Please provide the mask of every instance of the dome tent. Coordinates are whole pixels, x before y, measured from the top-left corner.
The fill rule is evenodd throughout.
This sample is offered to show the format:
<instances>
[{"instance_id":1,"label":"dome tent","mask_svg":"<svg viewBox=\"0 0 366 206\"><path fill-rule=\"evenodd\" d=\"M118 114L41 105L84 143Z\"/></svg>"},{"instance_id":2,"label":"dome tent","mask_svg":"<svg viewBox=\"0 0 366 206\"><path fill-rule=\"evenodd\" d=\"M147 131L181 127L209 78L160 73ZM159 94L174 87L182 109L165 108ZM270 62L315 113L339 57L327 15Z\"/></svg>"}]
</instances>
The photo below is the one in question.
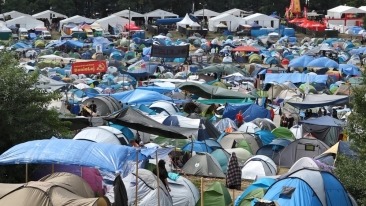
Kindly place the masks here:
<instances>
[{"instance_id":1,"label":"dome tent","mask_svg":"<svg viewBox=\"0 0 366 206\"><path fill-rule=\"evenodd\" d=\"M183 173L188 174L199 176L214 177L225 178L225 175L222 170L220 165L216 159L214 157L207 153L198 153L195 155L186 162L182 169Z\"/></svg>"},{"instance_id":2,"label":"dome tent","mask_svg":"<svg viewBox=\"0 0 366 206\"><path fill-rule=\"evenodd\" d=\"M242 179L249 179L254 180L258 178L256 177L263 176L271 176L276 175L277 171L277 167L276 165L269 157L261 155L256 155L247 160L247 161L242 169Z\"/></svg>"},{"instance_id":3,"label":"dome tent","mask_svg":"<svg viewBox=\"0 0 366 206\"><path fill-rule=\"evenodd\" d=\"M209 188L205 190L203 196L203 200L204 206L219 206L217 205L223 206L227 206L231 204L232 202L232 200L230 194L228 190L222 183L218 182L214 182ZM201 200L199 200L197 204L197 206L201 206Z\"/></svg>"},{"instance_id":4,"label":"dome tent","mask_svg":"<svg viewBox=\"0 0 366 206\"><path fill-rule=\"evenodd\" d=\"M193 183L189 180L184 177L180 176L175 180L173 180L169 178L168 179L169 186L171 190L170 194L171 194L173 202L173 206L180 206L195 205L199 199L200 195L199 196L199 191Z\"/></svg>"},{"instance_id":5,"label":"dome tent","mask_svg":"<svg viewBox=\"0 0 366 206\"><path fill-rule=\"evenodd\" d=\"M75 136L73 139L86 140L97 142L113 144L120 145L127 145L129 142L127 138L123 135L121 131L113 127L105 126L100 126L98 127L89 127L84 129L77 134Z\"/></svg>"}]
</instances>

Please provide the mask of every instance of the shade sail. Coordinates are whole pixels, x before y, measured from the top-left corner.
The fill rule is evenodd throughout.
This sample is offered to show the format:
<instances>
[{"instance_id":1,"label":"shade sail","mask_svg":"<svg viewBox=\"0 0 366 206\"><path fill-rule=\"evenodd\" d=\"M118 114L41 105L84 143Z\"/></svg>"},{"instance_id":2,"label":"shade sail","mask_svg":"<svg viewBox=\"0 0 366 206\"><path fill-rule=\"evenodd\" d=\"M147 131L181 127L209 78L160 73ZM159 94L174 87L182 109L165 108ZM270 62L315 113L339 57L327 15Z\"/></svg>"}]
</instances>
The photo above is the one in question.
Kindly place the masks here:
<instances>
[{"instance_id":1,"label":"shade sail","mask_svg":"<svg viewBox=\"0 0 366 206\"><path fill-rule=\"evenodd\" d=\"M332 105L343 105L349 102L349 97L345 95L316 95L310 94L306 96L302 102L297 102L290 100L287 103L299 109L307 109L311 108L327 106Z\"/></svg>"},{"instance_id":2,"label":"shade sail","mask_svg":"<svg viewBox=\"0 0 366 206\"><path fill-rule=\"evenodd\" d=\"M39 140L31 141L16 145L5 152L0 156L0 165L15 164L26 164L30 163L39 164L54 164L75 165L98 168L99 169L109 171L109 172L128 173L133 165L132 163L136 160L136 148L118 145L96 143L89 141L62 139L48 139L46 140ZM144 149L139 155L139 160L143 160L147 158L143 153L150 155L153 149Z\"/></svg>"},{"instance_id":3,"label":"shade sail","mask_svg":"<svg viewBox=\"0 0 366 206\"><path fill-rule=\"evenodd\" d=\"M181 139L185 139L189 137L193 134L197 133L198 129L184 128L163 125L140 112L130 107L124 109L117 113L104 118L108 121L125 126L132 129L143 132L157 135L169 138Z\"/></svg>"},{"instance_id":4,"label":"shade sail","mask_svg":"<svg viewBox=\"0 0 366 206\"><path fill-rule=\"evenodd\" d=\"M207 99L236 99L255 98L251 95L245 94L230 90L215 86L213 86L205 84L200 84L192 82L185 82L178 85L177 84L177 88L180 88L181 90L185 90L191 93Z\"/></svg>"}]
</instances>

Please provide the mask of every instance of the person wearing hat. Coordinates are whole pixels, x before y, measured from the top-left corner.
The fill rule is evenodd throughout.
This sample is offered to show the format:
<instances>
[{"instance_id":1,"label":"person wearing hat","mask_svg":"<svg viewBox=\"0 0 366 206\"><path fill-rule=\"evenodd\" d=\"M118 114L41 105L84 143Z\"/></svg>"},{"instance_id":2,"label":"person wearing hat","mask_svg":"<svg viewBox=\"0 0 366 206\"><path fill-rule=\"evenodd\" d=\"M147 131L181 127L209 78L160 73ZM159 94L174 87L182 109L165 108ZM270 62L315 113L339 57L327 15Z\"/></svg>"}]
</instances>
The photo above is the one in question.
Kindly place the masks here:
<instances>
[{"instance_id":1,"label":"person wearing hat","mask_svg":"<svg viewBox=\"0 0 366 206\"><path fill-rule=\"evenodd\" d=\"M160 179L163 183L169 192L172 190L169 187L168 180L167 182L168 174L168 173L165 167L165 161L161 159L160 161L159 159L158 165L153 171L153 172L157 177L157 168L159 171L159 177Z\"/></svg>"}]
</instances>

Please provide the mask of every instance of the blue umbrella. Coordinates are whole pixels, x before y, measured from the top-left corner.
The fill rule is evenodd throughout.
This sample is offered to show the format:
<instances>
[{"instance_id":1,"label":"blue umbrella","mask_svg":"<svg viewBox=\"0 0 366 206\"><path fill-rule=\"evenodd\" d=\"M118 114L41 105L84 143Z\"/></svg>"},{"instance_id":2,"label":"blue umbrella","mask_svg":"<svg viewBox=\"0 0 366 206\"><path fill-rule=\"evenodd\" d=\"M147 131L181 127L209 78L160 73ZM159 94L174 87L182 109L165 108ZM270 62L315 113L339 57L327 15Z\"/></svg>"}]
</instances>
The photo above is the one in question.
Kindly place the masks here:
<instances>
[{"instance_id":1,"label":"blue umbrella","mask_svg":"<svg viewBox=\"0 0 366 206\"><path fill-rule=\"evenodd\" d=\"M211 153L214 150L206 144L206 143L198 141L194 141L192 142L191 142L182 147L183 152L184 151L188 151L203 152Z\"/></svg>"},{"instance_id":2,"label":"blue umbrella","mask_svg":"<svg viewBox=\"0 0 366 206\"><path fill-rule=\"evenodd\" d=\"M360 69L356 66L352 64L339 64L339 70L340 70L342 74L358 76L362 75L361 74L361 73Z\"/></svg>"},{"instance_id":3,"label":"blue umbrella","mask_svg":"<svg viewBox=\"0 0 366 206\"><path fill-rule=\"evenodd\" d=\"M292 59L289 64L288 67L292 67L296 68L301 67L307 67L308 63L312 61L313 59L314 61L314 57L305 55L301 56L297 58Z\"/></svg>"},{"instance_id":4,"label":"blue umbrella","mask_svg":"<svg viewBox=\"0 0 366 206\"><path fill-rule=\"evenodd\" d=\"M308 63L307 66L308 67L319 67L334 68L338 68L339 66L339 64L333 60L328 58L329 57L321 57L316 59L315 59Z\"/></svg>"}]
</instances>

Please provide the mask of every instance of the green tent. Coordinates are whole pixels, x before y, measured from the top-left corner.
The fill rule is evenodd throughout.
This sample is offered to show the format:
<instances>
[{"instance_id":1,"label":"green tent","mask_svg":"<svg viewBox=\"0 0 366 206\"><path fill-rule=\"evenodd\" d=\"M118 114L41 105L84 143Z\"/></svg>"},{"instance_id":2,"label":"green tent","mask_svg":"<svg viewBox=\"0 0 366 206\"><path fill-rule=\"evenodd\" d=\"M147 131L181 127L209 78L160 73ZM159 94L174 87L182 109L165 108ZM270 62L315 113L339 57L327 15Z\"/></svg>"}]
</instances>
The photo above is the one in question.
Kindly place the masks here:
<instances>
[{"instance_id":1,"label":"green tent","mask_svg":"<svg viewBox=\"0 0 366 206\"><path fill-rule=\"evenodd\" d=\"M236 148L242 148L246 150L251 154L253 154L253 152L250 146L246 140L242 140L238 142Z\"/></svg>"},{"instance_id":2,"label":"green tent","mask_svg":"<svg viewBox=\"0 0 366 206\"><path fill-rule=\"evenodd\" d=\"M264 194L265 194L266 190L265 188L257 188L255 189L250 192L244 197L242 201L239 205L240 206L249 206L253 205L251 204L252 200L256 199L256 198L260 199L263 198Z\"/></svg>"},{"instance_id":3,"label":"green tent","mask_svg":"<svg viewBox=\"0 0 366 206\"><path fill-rule=\"evenodd\" d=\"M278 128L273 129L271 133L277 138L287 139L291 140L291 141L296 139L294 135L288 128L282 127L278 127Z\"/></svg>"},{"instance_id":4,"label":"green tent","mask_svg":"<svg viewBox=\"0 0 366 206\"><path fill-rule=\"evenodd\" d=\"M36 40L35 43L34 42L36 48L44 48L45 46L45 42L42 40Z\"/></svg>"},{"instance_id":5,"label":"green tent","mask_svg":"<svg viewBox=\"0 0 366 206\"><path fill-rule=\"evenodd\" d=\"M204 192L203 197L203 202L204 206L226 206L231 205L232 201L231 197L228 190L222 183L218 182L215 182ZM199 206L201 206L201 198L197 203L196 205Z\"/></svg>"}]
</instances>

